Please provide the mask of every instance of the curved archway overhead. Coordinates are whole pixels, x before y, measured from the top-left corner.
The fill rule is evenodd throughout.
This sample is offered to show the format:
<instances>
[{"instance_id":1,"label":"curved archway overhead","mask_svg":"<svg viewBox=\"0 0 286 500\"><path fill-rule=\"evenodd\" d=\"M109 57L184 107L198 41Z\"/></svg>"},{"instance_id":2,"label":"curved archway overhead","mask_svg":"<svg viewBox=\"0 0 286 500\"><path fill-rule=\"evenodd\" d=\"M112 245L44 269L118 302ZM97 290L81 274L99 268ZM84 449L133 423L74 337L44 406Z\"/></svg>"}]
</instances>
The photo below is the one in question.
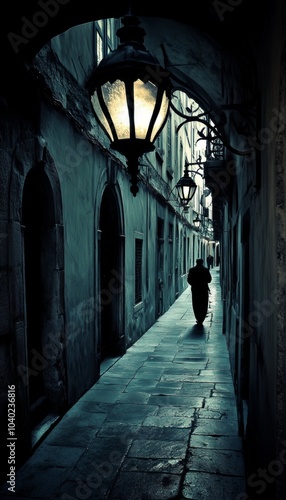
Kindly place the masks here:
<instances>
[{"instance_id":1,"label":"curved archway overhead","mask_svg":"<svg viewBox=\"0 0 286 500\"><path fill-rule=\"evenodd\" d=\"M160 11L161 17L152 16L158 12L147 4L142 8L134 8L146 33L146 46L156 57L169 74L175 89L179 89L185 92L199 104L219 130L223 142L228 147L229 130L234 130L236 135L249 135L249 131L255 129L256 88L255 71L251 54L246 54L240 37L232 37L229 44L229 33L225 32L225 40L222 35L228 22L226 12L217 27L218 37L212 26L218 23L214 18L214 1L205 0L205 26L196 14L200 13L198 6L194 6L194 15L191 21L182 18L182 13L174 15L172 20L170 11ZM46 25L50 26L49 35L62 29L81 25L81 19L86 21L90 16L94 19L105 17L107 13L115 15L120 11L111 5L107 8L94 8L93 14L88 7L76 20L72 9L70 17L62 21L62 10L75 8L76 0L39 0L36 7L41 9L31 13L32 18L22 15L21 19L24 24L18 33L9 32L7 38L14 52L18 52L16 59L22 63L27 61L37 49L43 47ZM246 154L251 151L246 147L237 150L229 145L234 154ZM85 70L87 71L92 62L85 53ZM238 5L231 13L236 17L242 6ZM125 14L123 4L119 4L123 15ZM242 51L235 50L240 42ZM237 140L241 145L243 140ZM84 121L86 117L79 117ZM37 73L33 76L37 78Z\"/></svg>"},{"instance_id":2,"label":"curved archway overhead","mask_svg":"<svg viewBox=\"0 0 286 500\"><path fill-rule=\"evenodd\" d=\"M179 21L196 29L227 47L240 47L240 50L245 47L247 39L255 36L256 20L259 10L259 0L229 0L221 3L216 0L203 0L192 2L191 11L186 12L186 3L182 0L177 0L175 8L172 3L163 5L149 0L140 3L127 1L93 2L89 0L16 0L12 3L6 5L0 20L0 49L4 59L3 64L7 61L10 72L13 72L13 66L19 66L30 63L33 58L50 39L74 26L104 18L121 18L130 10L130 3L133 12L136 16ZM177 38L178 32L175 37L171 37L173 45L178 47ZM160 30L160 24L156 29Z\"/></svg>"},{"instance_id":3,"label":"curved archway overhead","mask_svg":"<svg viewBox=\"0 0 286 500\"><path fill-rule=\"evenodd\" d=\"M12 3L6 5L0 21L1 43L10 52L10 56L17 55L26 60L32 58L49 39L76 25L99 19L111 17L120 18L131 10L134 15L173 19L184 22L201 30L215 39L236 44L247 36L247 31L253 31L255 26L253 21L257 16L259 0L230 0L223 2L212 0L202 0L191 3L191 10L186 11L186 3L182 0L177 0L175 7L173 3L163 5L149 0L140 3L127 1L91 2L89 0L16 0ZM19 51L14 50L18 46Z\"/></svg>"},{"instance_id":4,"label":"curved archway overhead","mask_svg":"<svg viewBox=\"0 0 286 500\"><path fill-rule=\"evenodd\" d=\"M181 21L163 18L140 17L139 22L146 32L146 47L159 61L162 66L170 76L174 88L184 92L196 101L216 126L225 145L236 154L247 154L250 149L246 147L236 151L228 142L228 131L234 125L236 135L249 135L249 130L255 126L255 106L256 85L254 71L251 57L247 58L243 54L238 56L234 51L211 38L197 28ZM92 47L87 47L82 58L82 75L74 74L80 86L84 85L84 78L87 78L92 62ZM92 33L92 23L87 23L89 29ZM189 111L185 109L185 117L190 116ZM54 37L54 40L62 42L60 37ZM45 68L41 62L41 70L45 73ZM49 83L53 84L48 74ZM44 50L50 46L46 45ZM69 30L65 33L69 35ZM195 116L191 118L195 121ZM237 141L242 144L241 140Z\"/></svg>"}]
</instances>

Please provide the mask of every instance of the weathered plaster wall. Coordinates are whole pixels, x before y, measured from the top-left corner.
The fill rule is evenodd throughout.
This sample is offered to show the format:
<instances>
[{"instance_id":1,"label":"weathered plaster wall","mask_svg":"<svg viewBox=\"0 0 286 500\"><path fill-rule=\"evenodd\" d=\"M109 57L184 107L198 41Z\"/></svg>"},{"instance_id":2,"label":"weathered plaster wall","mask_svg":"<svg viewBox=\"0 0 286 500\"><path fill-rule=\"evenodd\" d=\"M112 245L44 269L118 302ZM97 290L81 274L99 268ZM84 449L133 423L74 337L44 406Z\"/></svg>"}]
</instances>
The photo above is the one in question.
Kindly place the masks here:
<instances>
[{"instance_id":1,"label":"weathered plaster wall","mask_svg":"<svg viewBox=\"0 0 286 500\"><path fill-rule=\"evenodd\" d=\"M0 368L1 392L0 396L1 428L1 442L6 444L7 414L7 390L8 384L14 384L17 388L17 401L18 405L17 422L19 440L25 448L29 443L29 437L26 433L27 419L27 410L25 406L27 399L27 387L25 374L22 378L16 369L19 364L26 365L25 320L22 259L23 243L21 224L21 197L25 176L33 164L33 153L35 145L34 134L34 124L25 116L25 112L21 107L17 110L7 106L2 112L1 123L2 145L0 151L0 179L0 202L1 236L0 241L1 249L0 253L1 267L1 296L0 355L1 359ZM2 454L1 459L6 461L6 455ZM19 461L23 454L19 449Z\"/></svg>"},{"instance_id":2,"label":"weathered plaster wall","mask_svg":"<svg viewBox=\"0 0 286 500\"><path fill-rule=\"evenodd\" d=\"M274 498L285 490L285 473L284 466L277 474L270 471L271 465L285 447L285 345L285 208L284 204L285 182L284 154L285 144L285 31L285 12L284 1L266 6L265 23L261 25L261 34L249 45L257 74L256 104L257 116L256 130L250 129L246 142L256 148L255 156L243 159L241 174L237 176L237 202L234 188L225 212L225 231L230 231L224 238L224 254L227 261L223 274L227 307L226 318L226 332L229 339L231 363L238 394L241 390L238 366L241 361L241 345L237 343L237 335L246 337L249 347L249 391L245 408L246 452L247 474L250 498ZM243 216L248 207L250 216L249 249L249 302L246 318L244 315L244 290L245 273L243 257ZM270 472L270 480L257 482L259 468ZM234 282L233 266L237 266L238 282ZM233 257L233 244L236 248L236 261ZM236 324L243 317L244 323Z\"/></svg>"},{"instance_id":3,"label":"weathered plaster wall","mask_svg":"<svg viewBox=\"0 0 286 500\"><path fill-rule=\"evenodd\" d=\"M280 36L283 23L283 18L281 8L283 2L278 2L269 9L267 17L268 29L261 34L260 44L256 48L258 83L258 107L260 120L258 124L257 133L261 174L261 186L253 200L252 207L253 214L252 229L253 252L252 257L252 283L250 311L253 315L253 331L250 344L250 383L248 433L249 467L255 468L259 465L266 467L276 458L281 444L276 441L278 429L277 398L278 394L277 377L277 354L284 345L278 341L279 331L277 323L277 304L281 299L281 295L277 288L277 245L282 236L280 227L277 233L275 145L278 128L277 114L281 111L278 94L281 52L281 40ZM276 480L273 489L277 487L278 482Z\"/></svg>"}]
</instances>

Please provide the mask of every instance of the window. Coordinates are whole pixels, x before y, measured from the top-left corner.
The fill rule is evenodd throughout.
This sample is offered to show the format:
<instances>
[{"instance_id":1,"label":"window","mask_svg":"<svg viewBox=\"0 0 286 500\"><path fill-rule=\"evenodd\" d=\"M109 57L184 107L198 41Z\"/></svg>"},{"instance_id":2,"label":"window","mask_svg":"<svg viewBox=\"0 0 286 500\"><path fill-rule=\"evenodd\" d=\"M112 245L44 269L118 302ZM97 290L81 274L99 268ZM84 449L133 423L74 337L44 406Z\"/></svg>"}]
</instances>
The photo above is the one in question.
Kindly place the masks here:
<instances>
[{"instance_id":1,"label":"window","mask_svg":"<svg viewBox=\"0 0 286 500\"><path fill-rule=\"evenodd\" d=\"M185 274L186 272L186 256L187 238L185 234L183 237L183 252L182 269L182 274Z\"/></svg>"},{"instance_id":2,"label":"window","mask_svg":"<svg viewBox=\"0 0 286 500\"><path fill-rule=\"evenodd\" d=\"M98 31L97 33L97 39L96 43L97 49L97 63L98 63L102 60L104 56L103 51L103 41L102 37Z\"/></svg>"},{"instance_id":3,"label":"window","mask_svg":"<svg viewBox=\"0 0 286 500\"><path fill-rule=\"evenodd\" d=\"M100 19L102 20L97 20L97 24L99 29L100 29L101 32L103 32L104 26L104 20Z\"/></svg>"},{"instance_id":4,"label":"window","mask_svg":"<svg viewBox=\"0 0 286 500\"><path fill-rule=\"evenodd\" d=\"M115 35L117 20L111 19L105 19L96 21L96 28L97 32L96 36L97 56L97 64L112 50L115 48L115 42L116 44Z\"/></svg>"},{"instance_id":5,"label":"window","mask_svg":"<svg viewBox=\"0 0 286 500\"><path fill-rule=\"evenodd\" d=\"M136 238L135 241L135 304L142 302L142 256L143 244L143 240L141 239Z\"/></svg>"},{"instance_id":6,"label":"window","mask_svg":"<svg viewBox=\"0 0 286 500\"><path fill-rule=\"evenodd\" d=\"M169 241L168 250L168 281L169 279L168 285L171 285L173 273L173 224L169 223L169 228L168 243Z\"/></svg>"},{"instance_id":7,"label":"window","mask_svg":"<svg viewBox=\"0 0 286 500\"><path fill-rule=\"evenodd\" d=\"M112 45L113 33L112 21L111 19L107 19L107 33L108 43L109 41L110 45Z\"/></svg>"}]
</instances>

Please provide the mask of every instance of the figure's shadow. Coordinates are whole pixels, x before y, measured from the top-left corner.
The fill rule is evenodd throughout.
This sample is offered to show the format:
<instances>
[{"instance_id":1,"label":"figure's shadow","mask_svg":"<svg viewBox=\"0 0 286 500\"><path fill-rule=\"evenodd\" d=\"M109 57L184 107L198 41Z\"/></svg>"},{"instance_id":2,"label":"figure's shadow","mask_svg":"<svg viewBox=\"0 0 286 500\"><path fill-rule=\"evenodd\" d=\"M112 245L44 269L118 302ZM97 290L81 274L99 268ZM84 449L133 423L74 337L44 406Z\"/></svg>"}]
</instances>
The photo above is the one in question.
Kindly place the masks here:
<instances>
[{"instance_id":1,"label":"figure's shadow","mask_svg":"<svg viewBox=\"0 0 286 500\"><path fill-rule=\"evenodd\" d=\"M187 338L191 340L195 340L199 339L201 340L206 338L207 329L203 326L205 325L199 325L195 324L195 325L187 329L186 336Z\"/></svg>"}]
</instances>

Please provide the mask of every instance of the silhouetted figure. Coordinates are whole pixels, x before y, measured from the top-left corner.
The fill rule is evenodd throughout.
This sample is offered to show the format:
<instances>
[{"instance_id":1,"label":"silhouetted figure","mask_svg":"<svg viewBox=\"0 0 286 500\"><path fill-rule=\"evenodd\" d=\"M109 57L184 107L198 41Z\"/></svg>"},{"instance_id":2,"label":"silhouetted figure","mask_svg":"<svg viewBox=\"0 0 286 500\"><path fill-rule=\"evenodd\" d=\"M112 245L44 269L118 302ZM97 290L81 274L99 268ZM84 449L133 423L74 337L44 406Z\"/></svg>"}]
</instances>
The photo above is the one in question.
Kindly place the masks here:
<instances>
[{"instance_id":1,"label":"silhouetted figure","mask_svg":"<svg viewBox=\"0 0 286 500\"><path fill-rule=\"evenodd\" d=\"M196 318L198 325L202 325L207 313L208 305L208 298L209 290L208 283L210 283L212 279L211 275L209 271L203 264L203 259L196 259L196 266L189 269L187 281L191 285L192 295L192 302L194 314Z\"/></svg>"},{"instance_id":2,"label":"silhouetted figure","mask_svg":"<svg viewBox=\"0 0 286 500\"><path fill-rule=\"evenodd\" d=\"M212 255L208 255L207 259L207 263L208 269L209 270L211 266L213 269L213 262L214 260Z\"/></svg>"}]
</instances>

